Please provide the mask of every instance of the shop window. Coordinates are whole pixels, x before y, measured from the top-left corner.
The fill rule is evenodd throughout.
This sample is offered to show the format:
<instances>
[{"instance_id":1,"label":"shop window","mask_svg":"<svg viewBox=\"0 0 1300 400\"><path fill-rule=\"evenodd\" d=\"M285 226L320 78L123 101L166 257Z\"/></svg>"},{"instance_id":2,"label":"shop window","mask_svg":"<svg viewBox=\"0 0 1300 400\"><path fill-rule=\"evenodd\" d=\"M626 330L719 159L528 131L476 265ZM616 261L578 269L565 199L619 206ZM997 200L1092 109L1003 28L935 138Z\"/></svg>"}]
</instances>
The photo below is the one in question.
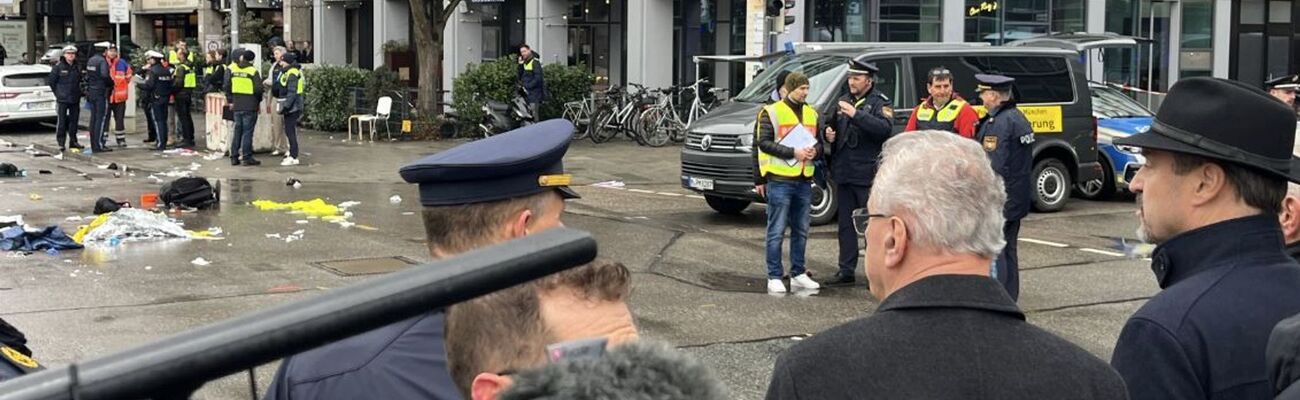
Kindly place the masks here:
<instances>
[{"instance_id":1,"label":"shop window","mask_svg":"<svg viewBox=\"0 0 1300 400\"><path fill-rule=\"evenodd\" d=\"M927 76L929 70L941 66L948 68L952 73L954 90L973 103L979 103L978 96L974 94L975 83L974 74L989 73L1005 75L1016 79L1016 87L1020 94L1019 103L1070 103L1075 101L1074 82L1066 60L1060 57L1029 57L983 56L953 57L940 56L938 57L915 57L912 62L913 76L922 79ZM919 88L925 88L924 80L917 82ZM924 91L918 91L920 96L925 96Z\"/></svg>"},{"instance_id":2,"label":"shop window","mask_svg":"<svg viewBox=\"0 0 1300 400\"><path fill-rule=\"evenodd\" d=\"M876 41L887 42L936 42L941 40L941 0L904 1L900 0L879 0L877 20L873 21L878 28Z\"/></svg>"}]
</instances>

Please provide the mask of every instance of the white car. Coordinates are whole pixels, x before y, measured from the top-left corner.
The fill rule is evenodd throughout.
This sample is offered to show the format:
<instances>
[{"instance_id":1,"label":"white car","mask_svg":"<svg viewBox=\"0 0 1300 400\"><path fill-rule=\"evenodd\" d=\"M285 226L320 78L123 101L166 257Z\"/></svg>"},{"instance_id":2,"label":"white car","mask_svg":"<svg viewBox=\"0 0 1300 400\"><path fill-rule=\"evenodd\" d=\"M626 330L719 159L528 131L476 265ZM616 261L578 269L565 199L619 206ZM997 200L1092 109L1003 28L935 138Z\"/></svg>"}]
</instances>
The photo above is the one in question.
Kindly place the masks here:
<instances>
[{"instance_id":1,"label":"white car","mask_svg":"<svg viewBox=\"0 0 1300 400\"><path fill-rule=\"evenodd\" d=\"M46 65L15 65L11 66L0 66L0 122L56 120L56 98L47 84L46 80L52 68Z\"/></svg>"}]
</instances>

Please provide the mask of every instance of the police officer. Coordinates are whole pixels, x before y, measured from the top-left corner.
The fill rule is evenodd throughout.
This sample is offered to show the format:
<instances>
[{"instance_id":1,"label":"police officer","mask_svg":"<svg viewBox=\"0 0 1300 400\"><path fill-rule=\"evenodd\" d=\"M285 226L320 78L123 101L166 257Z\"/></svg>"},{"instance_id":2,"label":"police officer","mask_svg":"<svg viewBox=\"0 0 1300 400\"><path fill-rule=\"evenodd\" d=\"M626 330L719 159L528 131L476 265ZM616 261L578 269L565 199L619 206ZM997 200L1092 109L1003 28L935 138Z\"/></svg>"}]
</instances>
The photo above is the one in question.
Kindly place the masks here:
<instances>
[{"instance_id":1,"label":"police officer","mask_svg":"<svg viewBox=\"0 0 1300 400\"><path fill-rule=\"evenodd\" d=\"M77 47L69 45L63 48L63 56L53 67L47 78L47 83L56 97L56 110L57 116L56 137L62 154L67 148L80 149L84 148L77 141L77 135L80 110L80 102L82 95L82 73L80 67L76 65Z\"/></svg>"},{"instance_id":2,"label":"police officer","mask_svg":"<svg viewBox=\"0 0 1300 400\"><path fill-rule=\"evenodd\" d=\"M927 130L939 130L953 132L967 138L974 138L975 132L975 125L979 118L978 113L960 96L953 92L954 80L951 72L947 67L940 66L932 69L927 75L927 89L930 96L924 99L914 110L908 122L904 131Z\"/></svg>"},{"instance_id":3,"label":"police officer","mask_svg":"<svg viewBox=\"0 0 1300 400\"><path fill-rule=\"evenodd\" d=\"M823 153L829 158L832 179L836 185L839 255L839 270L829 284L850 284L855 282L855 274L859 257L859 238L853 224L852 216L853 210L865 207L868 195L876 170L876 163L883 144L892 134L893 111L888 97L874 88L874 77L878 70L874 64L850 59L847 82L849 93L839 98L824 131Z\"/></svg>"},{"instance_id":4,"label":"police officer","mask_svg":"<svg viewBox=\"0 0 1300 400\"><path fill-rule=\"evenodd\" d=\"M303 95L305 86L303 77L295 54L287 51L280 60L280 67L283 72L279 74L278 84L283 90L282 100L279 100L279 112L283 117L283 128L288 144L288 148L285 159L281 162L282 166L300 165L299 154L299 146L296 134L297 125L305 106Z\"/></svg>"},{"instance_id":5,"label":"police officer","mask_svg":"<svg viewBox=\"0 0 1300 400\"><path fill-rule=\"evenodd\" d=\"M113 150L107 148L105 132L109 96L113 86L113 81L110 72L110 67L103 54L112 44L108 42L99 42L94 45L95 53L88 61L85 67L84 76L86 88L86 97L90 106L91 114L89 129L92 152L108 152Z\"/></svg>"},{"instance_id":6,"label":"police officer","mask_svg":"<svg viewBox=\"0 0 1300 400\"><path fill-rule=\"evenodd\" d=\"M1004 211L1005 220L1004 229L1005 247L995 263L993 273L1014 300L1018 299L1019 290L1017 242L1021 219L1028 215L1032 198L1031 186L1029 180L1032 167L1032 144L1035 139L1032 127L1016 104L1013 78L999 75L976 74L977 90L988 112L978 123L976 137L988 154L993 168L1003 179L1007 195Z\"/></svg>"},{"instance_id":7,"label":"police officer","mask_svg":"<svg viewBox=\"0 0 1300 400\"><path fill-rule=\"evenodd\" d=\"M1300 86L1300 75L1289 75L1271 79L1265 82L1265 87L1269 90L1269 94L1291 107L1295 106L1296 93Z\"/></svg>"},{"instance_id":8,"label":"police officer","mask_svg":"<svg viewBox=\"0 0 1300 400\"><path fill-rule=\"evenodd\" d=\"M181 143L176 145L180 148L193 148L195 144L193 120L191 114L192 94L197 88L197 75L191 66L187 63L175 64L174 70L173 81L175 87L173 107L181 136ZM188 50L182 48L176 51L181 60L190 59Z\"/></svg>"},{"instance_id":9,"label":"police officer","mask_svg":"<svg viewBox=\"0 0 1300 400\"><path fill-rule=\"evenodd\" d=\"M565 199L579 198L568 186L571 177L564 172L562 159L568 148L574 128L568 121L557 119L531 125L499 135L462 145L425 158L403 167L400 173L407 182L418 184L431 256L443 258L559 226ZM266 400L311 399L388 399L461 399L449 373L444 342L445 311L431 310L425 314L336 342L287 358L281 365L266 396ZM467 227L466 215L482 215L481 226ZM504 232L482 233L484 229ZM507 221L505 228L497 221Z\"/></svg>"},{"instance_id":10,"label":"police officer","mask_svg":"<svg viewBox=\"0 0 1300 400\"><path fill-rule=\"evenodd\" d=\"M168 138L168 128L167 119L169 99L175 92L174 77L174 71L163 63L164 56L160 53L151 50L145 55L154 60L154 64L148 69L145 83L140 87L151 100L152 119L156 130L156 150L162 151L166 149Z\"/></svg>"},{"instance_id":11,"label":"police officer","mask_svg":"<svg viewBox=\"0 0 1300 400\"><path fill-rule=\"evenodd\" d=\"M156 120L154 117L153 106L154 103L153 96L146 92L141 91L141 105L143 109L147 125L147 137L144 141L145 144L157 142L157 131ZM153 66L159 63L161 60L150 56L150 52L146 52L145 63L139 71L136 82L138 87L142 88Z\"/></svg>"},{"instance_id":12,"label":"police officer","mask_svg":"<svg viewBox=\"0 0 1300 400\"><path fill-rule=\"evenodd\" d=\"M237 63L230 66L228 76L225 83L225 90L229 105L234 113L234 131L231 137L230 148L231 165L241 165L252 166L261 165L260 161L253 158L253 136L258 116L258 111L262 97L261 75L257 67L251 65L256 55L251 51L246 50L238 52Z\"/></svg>"},{"instance_id":13,"label":"police officer","mask_svg":"<svg viewBox=\"0 0 1300 400\"><path fill-rule=\"evenodd\" d=\"M1115 145L1139 147L1147 160L1129 185L1138 196L1139 237L1157 246L1151 257L1151 269L1161 290L1129 319L1120 333L1111 362L1126 382L1131 399L1273 399L1265 360L1270 331L1283 319L1300 312L1300 268L1284 251L1278 215L1289 182L1300 182L1300 159L1292 155L1296 117L1293 111L1255 87L1223 79L1196 77L1179 80L1169 91L1149 130L1112 141Z\"/></svg>"}]
</instances>

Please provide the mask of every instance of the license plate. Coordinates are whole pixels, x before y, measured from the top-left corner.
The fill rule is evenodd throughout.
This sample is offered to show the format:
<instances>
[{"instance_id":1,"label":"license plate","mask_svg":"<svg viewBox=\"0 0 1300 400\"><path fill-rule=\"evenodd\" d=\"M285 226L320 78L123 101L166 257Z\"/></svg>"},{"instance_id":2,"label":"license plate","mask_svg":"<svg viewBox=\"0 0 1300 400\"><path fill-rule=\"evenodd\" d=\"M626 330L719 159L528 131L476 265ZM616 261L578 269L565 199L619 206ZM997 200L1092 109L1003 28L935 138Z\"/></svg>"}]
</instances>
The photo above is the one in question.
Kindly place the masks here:
<instances>
[{"instance_id":1,"label":"license plate","mask_svg":"<svg viewBox=\"0 0 1300 400\"><path fill-rule=\"evenodd\" d=\"M44 102L28 103L24 104L24 109L30 111L39 111L50 110L54 109L54 101L48 101Z\"/></svg>"},{"instance_id":2,"label":"license plate","mask_svg":"<svg viewBox=\"0 0 1300 400\"><path fill-rule=\"evenodd\" d=\"M688 186L691 188L701 190L714 190L714 182L712 179L690 178L688 180Z\"/></svg>"}]
</instances>

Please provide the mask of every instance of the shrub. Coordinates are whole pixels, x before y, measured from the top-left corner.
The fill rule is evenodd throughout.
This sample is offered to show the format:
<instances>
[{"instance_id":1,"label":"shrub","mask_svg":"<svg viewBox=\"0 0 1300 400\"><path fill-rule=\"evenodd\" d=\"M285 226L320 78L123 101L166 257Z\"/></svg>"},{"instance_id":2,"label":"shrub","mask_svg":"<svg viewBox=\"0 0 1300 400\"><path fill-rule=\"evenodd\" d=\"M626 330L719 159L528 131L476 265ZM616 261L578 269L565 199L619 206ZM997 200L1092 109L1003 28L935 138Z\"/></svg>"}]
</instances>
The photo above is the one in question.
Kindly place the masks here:
<instances>
[{"instance_id":1,"label":"shrub","mask_svg":"<svg viewBox=\"0 0 1300 400\"><path fill-rule=\"evenodd\" d=\"M353 89L364 85L367 79L368 72L357 68L346 66L330 66L326 65L304 70L304 77L308 83L305 88L306 102L306 114L309 118L308 126L313 129L327 131L345 131L348 117L354 114Z\"/></svg>"},{"instance_id":2,"label":"shrub","mask_svg":"<svg viewBox=\"0 0 1300 400\"><path fill-rule=\"evenodd\" d=\"M380 97L387 96L393 97L394 103L394 112L395 116L403 111L399 105L401 99L393 93L407 90L400 82L397 74L385 66L381 66L370 72L369 73L364 86L363 91L365 101L374 104ZM409 96L408 93L400 92L400 96Z\"/></svg>"},{"instance_id":3,"label":"shrub","mask_svg":"<svg viewBox=\"0 0 1300 400\"><path fill-rule=\"evenodd\" d=\"M488 99L507 102L511 99L517 78L517 57L512 55L476 65L470 65L468 70L453 80L452 101L463 125L473 125L483 117L481 107ZM544 77L550 97L542 104L541 119L558 118L563 113L563 103L578 100L589 94L594 80L593 76L583 65L571 66L556 64L545 64L543 71Z\"/></svg>"}]
</instances>

